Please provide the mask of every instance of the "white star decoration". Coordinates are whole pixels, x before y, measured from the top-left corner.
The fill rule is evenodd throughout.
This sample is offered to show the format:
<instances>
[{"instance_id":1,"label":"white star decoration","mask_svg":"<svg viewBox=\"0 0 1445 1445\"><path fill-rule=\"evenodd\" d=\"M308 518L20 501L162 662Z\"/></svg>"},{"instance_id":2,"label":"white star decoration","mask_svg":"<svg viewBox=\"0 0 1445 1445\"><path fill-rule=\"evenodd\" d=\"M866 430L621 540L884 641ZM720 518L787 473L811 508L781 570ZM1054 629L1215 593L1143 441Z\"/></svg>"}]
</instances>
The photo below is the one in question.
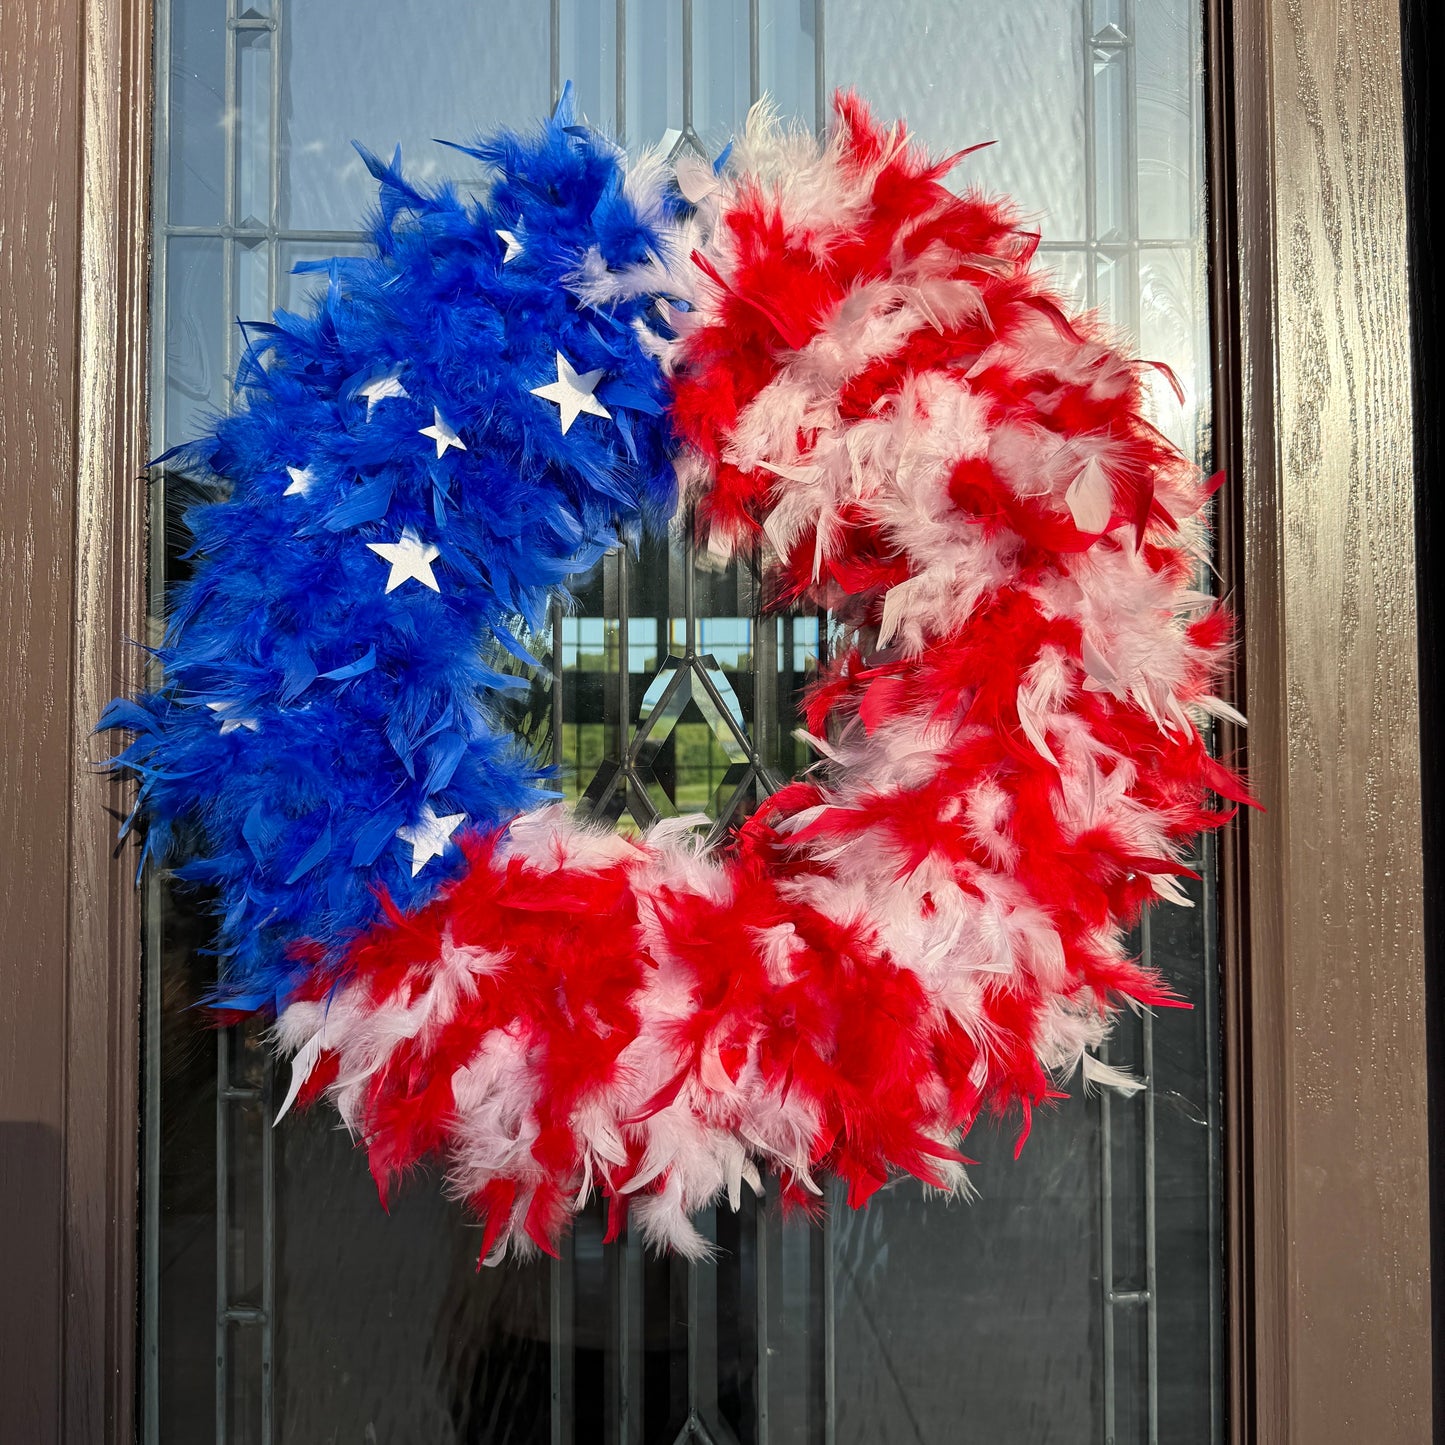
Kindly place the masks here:
<instances>
[{"instance_id":1,"label":"white star decoration","mask_svg":"<svg viewBox=\"0 0 1445 1445\"><path fill-rule=\"evenodd\" d=\"M462 813L438 817L430 803L425 803L418 823L398 829L396 836L412 847L411 877L416 877L428 861L444 853L455 830L467 817Z\"/></svg>"},{"instance_id":2,"label":"white star decoration","mask_svg":"<svg viewBox=\"0 0 1445 1445\"><path fill-rule=\"evenodd\" d=\"M523 253L523 247L517 236L510 230L499 229L495 232L505 244L506 248L502 263L504 265L510 263Z\"/></svg>"},{"instance_id":3,"label":"white star decoration","mask_svg":"<svg viewBox=\"0 0 1445 1445\"><path fill-rule=\"evenodd\" d=\"M220 734L224 735L243 728L254 732L259 730L259 723L255 718L229 716L237 704L230 701L209 702L206 706L220 717Z\"/></svg>"},{"instance_id":4,"label":"white star decoration","mask_svg":"<svg viewBox=\"0 0 1445 1445\"><path fill-rule=\"evenodd\" d=\"M440 549L434 544L424 542L414 528L405 526L397 543L369 543L368 548L390 563L391 569L385 590L388 594L407 580L416 580L435 592L441 592L430 563L440 556Z\"/></svg>"},{"instance_id":5,"label":"white star decoration","mask_svg":"<svg viewBox=\"0 0 1445 1445\"><path fill-rule=\"evenodd\" d=\"M306 496L315 477L310 468L299 468L288 466L285 469L291 481L282 496L297 495Z\"/></svg>"},{"instance_id":6,"label":"white star decoration","mask_svg":"<svg viewBox=\"0 0 1445 1445\"><path fill-rule=\"evenodd\" d=\"M408 397L407 393L399 378L399 370L394 370L386 375L374 378L359 388L358 394L366 398L368 420L377 404L385 399Z\"/></svg>"},{"instance_id":7,"label":"white star decoration","mask_svg":"<svg viewBox=\"0 0 1445 1445\"><path fill-rule=\"evenodd\" d=\"M436 455L439 460L449 448L453 447L463 451L468 450L456 432L443 418L439 410L434 407L434 425L419 430L420 434L434 439L436 446Z\"/></svg>"},{"instance_id":8,"label":"white star decoration","mask_svg":"<svg viewBox=\"0 0 1445 1445\"><path fill-rule=\"evenodd\" d=\"M566 434L578 415L582 412L611 420L610 412L592 395L598 383L605 374L602 368L579 375L559 350L556 355L558 378L556 382L532 389L530 393L559 405L562 435Z\"/></svg>"}]
</instances>

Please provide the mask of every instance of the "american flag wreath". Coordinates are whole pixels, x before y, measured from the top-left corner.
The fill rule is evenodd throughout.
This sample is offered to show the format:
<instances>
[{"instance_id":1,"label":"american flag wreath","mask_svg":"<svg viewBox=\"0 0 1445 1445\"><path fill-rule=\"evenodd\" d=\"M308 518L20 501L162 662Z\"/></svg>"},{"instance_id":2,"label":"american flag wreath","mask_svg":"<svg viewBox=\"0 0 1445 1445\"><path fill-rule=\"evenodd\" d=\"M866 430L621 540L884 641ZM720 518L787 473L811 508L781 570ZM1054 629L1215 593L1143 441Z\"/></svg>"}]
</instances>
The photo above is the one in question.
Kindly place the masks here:
<instances>
[{"instance_id":1,"label":"american flag wreath","mask_svg":"<svg viewBox=\"0 0 1445 1445\"><path fill-rule=\"evenodd\" d=\"M843 93L822 141L759 108L719 162L627 155L577 118L569 92L544 126L464 147L492 170L485 195L412 188L395 161L366 158L381 187L368 256L333 260L309 309L248 327L236 407L175 461L197 481L193 574L172 595L156 690L114 703L101 721L128 739L111 766L135 778L143 857L208 891L217 911L217 1009L265 1016L292 1071L290 1104L328 1098L365 1150L381 1191L427 1160L484 1224L482 1259L550 1249L594 1193L656 1245L693 1255L707 1250L690 1217L775 1173L785 1202L815 1210L831 1175L856 1207L896 1173L966 1194L965 1134L984 1112L1029 1120L1070 1079L1128 1090L1131 1077L1096 1058L1115 1010L1175 1001L1127 951L1127 931L1151 903L1180 903L1190 844L1252 799L1200 734L1210 715L1244 721L1218 695L1232 637L1229 610L1199 588L1209 481L1149 421L1145 372L1093 317L1070 317L1009 204L943 185L952 168ZM702 547L719 558L762 546L777 604L826 607L842 640L820 664L800 723L818 760L716 846L685 818L630 838L601 829L554 800L546 770L507 729L501 706L567 577L672 519L681 501Z\"/></svg>"}]
</instances>

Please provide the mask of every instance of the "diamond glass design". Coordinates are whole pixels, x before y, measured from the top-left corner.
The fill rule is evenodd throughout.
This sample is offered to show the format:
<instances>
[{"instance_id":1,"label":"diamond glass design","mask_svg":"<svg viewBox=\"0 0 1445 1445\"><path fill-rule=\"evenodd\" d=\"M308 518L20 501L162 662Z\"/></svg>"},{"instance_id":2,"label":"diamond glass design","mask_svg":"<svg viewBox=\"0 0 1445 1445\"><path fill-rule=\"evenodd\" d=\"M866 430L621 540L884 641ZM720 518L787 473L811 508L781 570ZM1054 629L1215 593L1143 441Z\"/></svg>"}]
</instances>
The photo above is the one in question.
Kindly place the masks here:
<instances>
[{"instance_id":1,"label":"diamond glass design","mask_svg":"<svg viewBox=\"0 0 1445 1445\"><path fill-rule=\"evenodd\" d=\"M562 616L554 627L553 663L557 691L550 721L554 754L566 794L595 818L640 829L660 818L704 813L715 837L740 821L796 770L800 748L792 736L797 696L815 663L819 630L817 617L761 617L755 569L741 561L720 572L701 566L688 537L645 541L636 555L615 550L576 588L580 615Z\"/></svg>"}]
</instances>

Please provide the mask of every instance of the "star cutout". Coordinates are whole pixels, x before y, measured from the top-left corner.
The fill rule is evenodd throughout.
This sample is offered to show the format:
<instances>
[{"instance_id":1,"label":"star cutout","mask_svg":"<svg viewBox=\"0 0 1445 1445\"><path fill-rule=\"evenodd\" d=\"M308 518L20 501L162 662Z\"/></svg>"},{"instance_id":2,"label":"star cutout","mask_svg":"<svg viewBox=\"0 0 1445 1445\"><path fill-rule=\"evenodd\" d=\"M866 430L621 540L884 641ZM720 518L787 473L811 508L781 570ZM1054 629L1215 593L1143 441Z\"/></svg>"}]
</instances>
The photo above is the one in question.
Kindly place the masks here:
<instances>
[{"instance_id":1,"label":"star cutout","mask_svg":"<svg viewBox=\"0 0 1445 1445\"><path fill-rule=\"evenodd\" d=\"M558 378L556 382L532 389L531 394L559 404L562 435L566 434L578 415L583 412L610 420L612 415L592 394L605 373L601 368L579 375L559 350L556 356Z\"/></svg>"},{"instance_id":2,"label":"star cutout","mask_svg":"<svg viewBox=\"0 0 1445 1445\"><path fill-rule=\"evenodd\" d=\"M448 448L454 447L465 452L466 447L457 434L443 418L439 410L434 407L434 424L430 427L419 429L420 434L435 439L437 459L443 457Z\"/></svg>"},{"instance_id":3,"label":"star cutout","mask_svg":"<svg viewBox=\"0 0 1445 1445\"><path fill-rule=\"evenodd\" d=\"M259 730L259 722L254 718L229 716L237 704L231 701L208 702L207 707L220 716L220 732L222 736L243 728L255 732Z\"/></svg>"},{"instance_id":4,"label":"star cutout","mask_svg":"<svg viewBox=\"0 0 1445 1445\"><path fill-rule=\"evenodd\" d=\"M366 398L368 421L377 403L390 398L403 398L409 396L399 378L399 370L394 370L386 375L374 378L359 388L358 394Z\"/></svg>"},{"instance_id":5,"label":"star cutout","mask_svg":"<svg viewBox=\"0 0 1445 1445\"><path fill-rule=\"evenodd\" d=\"M284 469L292 480L283 493L283 496L295 495L306 496L312 484L315 480L315 476L309 467L301 468L288 466Z\"/></svg>"},{"instance_id":6,"label":"star cutout","mask_svg":"<svg viewBox=\"0 0 1445 1445\"><path fill-rule=\"evenodd\" d=\"M416 877L428 861L444 853L455 830L467 818L465 812L438 817L429 802L424 804L420 820L415 824L398 828L396 836L412 847L411 877Z\"/></svg>"},{"instance_id":7,"label":"star cutout","mask_svg":"<svg viewBox=\"0 0 1445 1445\"><path fill-rule=\"evenodd\" d=\"M414 528L405 526L397 543L369 543L368 548L390 563L391 569L385 590L388 594L407 580L416 580L439 594L440 589L430 564L440 556L440 549L434 544L424 542Z\"/></svg>"},{"instance_id":8,"label":"star cutout","mask_svg":"<svg viewBox=\"0 0 1445 1445\"><path fill-rule=\"evenodd\" d=\"M523 247L518 237L510 230L499 229L495 232L505 244L506 248L502 263L504 266L523 254Z\"/></svg>"}]
</instances>

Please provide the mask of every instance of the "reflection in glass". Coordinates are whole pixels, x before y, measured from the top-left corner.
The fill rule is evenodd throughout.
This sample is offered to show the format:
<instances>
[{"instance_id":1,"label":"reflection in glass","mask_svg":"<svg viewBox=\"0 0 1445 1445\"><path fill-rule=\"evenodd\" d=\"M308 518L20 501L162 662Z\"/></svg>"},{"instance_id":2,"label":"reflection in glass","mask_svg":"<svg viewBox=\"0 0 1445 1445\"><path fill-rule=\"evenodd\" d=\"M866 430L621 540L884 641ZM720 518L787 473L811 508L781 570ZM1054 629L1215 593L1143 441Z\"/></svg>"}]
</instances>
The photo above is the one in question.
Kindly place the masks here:
<instances>
[{"instance_id":1,"label":"reflection in glass","mask_svg":"<svg viewBox=\"0 0 1445 1445\"><path fill-rule=\"evenodd\" d=\"M636 554L616 550L574 583L575 611L560 613L554 629L560 638L559 711L546 725L561 729L553 743L561 792L591 816L635 828L663 817L705 812L717 834L743 817L793 772L798 746L791 737L801 690L817 665L817 618L763 615L755 567L737 560L724 570L702 566L682 535L644 538Z\"/></svg>"}]
</instances>

